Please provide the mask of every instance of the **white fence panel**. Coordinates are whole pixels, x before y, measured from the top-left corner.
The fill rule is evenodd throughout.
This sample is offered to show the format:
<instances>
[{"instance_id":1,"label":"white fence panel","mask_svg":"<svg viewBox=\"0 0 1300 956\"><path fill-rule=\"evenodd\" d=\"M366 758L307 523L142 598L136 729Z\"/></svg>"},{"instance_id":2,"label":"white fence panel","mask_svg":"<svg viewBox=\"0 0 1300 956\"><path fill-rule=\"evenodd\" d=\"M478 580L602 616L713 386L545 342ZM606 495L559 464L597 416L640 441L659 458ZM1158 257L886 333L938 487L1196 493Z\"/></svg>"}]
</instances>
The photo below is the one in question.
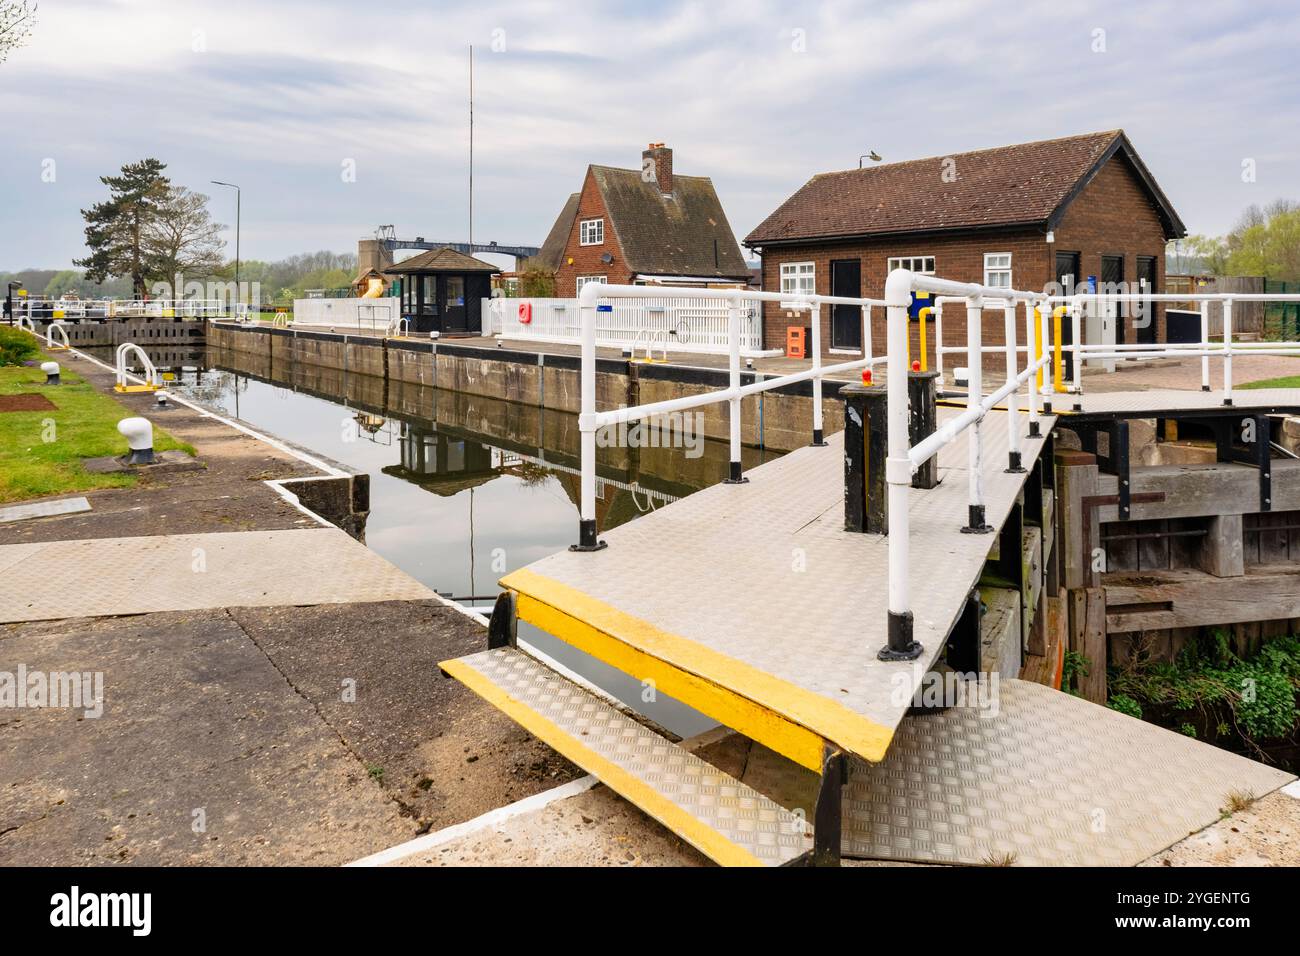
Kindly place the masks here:
<instances>
[{"instance_id":1,"label":"white fence panel","mask_svg":"<svg viewBox=\"0 0 1300 956\"><path fill-rule=\"evenodd\" d=\"M400 316L400 300L396 297L366 299L360 298L317 298L295 299L293 306L293 325L329 328L341 331L363 331L381 334L387 332Z\"/></svg>"},{"instance_id":2,"label":"white fence panel","mask_svg":"<svg viewBox=\"0 0 1300 956\"><path fill-rule=\"evenodd\" d=\"M612 311L596 313L597 344L602 347L631 348L634 343L643 346L649 338L673 351L724 353L728 352L728 303L715 298L680 298L648 297L643 299L617 299L612 302ZM482 314L486 317L487 332L509 340L580 344L579 312L577 299L549 298L495 298L483 300ZM743 303L741 353L752 354L762 349L760 312L754 302ZM525 309L531 309L531 321L524 321Z\"/></svg>"}]
</instances>

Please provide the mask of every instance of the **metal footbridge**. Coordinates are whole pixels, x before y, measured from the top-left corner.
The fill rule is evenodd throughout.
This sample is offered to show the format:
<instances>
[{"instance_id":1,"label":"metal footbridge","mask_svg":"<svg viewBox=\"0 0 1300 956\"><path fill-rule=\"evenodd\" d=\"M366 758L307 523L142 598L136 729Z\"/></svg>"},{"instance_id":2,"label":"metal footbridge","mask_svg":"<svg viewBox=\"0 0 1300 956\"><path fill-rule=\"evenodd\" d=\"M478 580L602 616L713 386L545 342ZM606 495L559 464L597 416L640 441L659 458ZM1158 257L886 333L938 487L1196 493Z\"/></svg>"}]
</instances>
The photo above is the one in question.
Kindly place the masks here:
<instances>
[{"instance_id":1,"label":"metal footbridge","mask_svg":"<svg viewBox=\"0 0 1300 956\"><path fill-rule=\"evenodd\" d=\"M727 300L734 332L750 300L773 299L811 312L811 368L741 386L738 334L733 334L729 388L640 407L596 411L594 315L608 300L646 295L644 287L587 286L580 297L584 335L582 379L583 489L578 543L502 578L487 651L441 663L443 669L720 864L834 863L846 856L947 863L1134 864L1217 819L1227 792L1262 794L1293 779L1287 774L1036 683L1007 678L994 685L992 706L920 706L926 682L966 660L983 635L977 587L990 572L1015 580L1031 617L1040 602L1053 539L1052 432L1060 415L1148 413L1168 407L1300 410L1300 390L1254 391L1198 392L1086 395L1058 384L1063 351L1048 334L1053 302L1041 295L967 285L901 271L891 273L884 300L690 289ZM602 428L684 411L712 402L729 402L732 449L729 479L601 535L595 525L595 435ZM811 800L798 807L733 778L522 650L513 637L521 619L775 752L796 777L811 779ZM918 391L905 359L909 296L922 288L967 300L969 390L963 401L931 402L929 424L913 402ZM740 464L740 415L745 397L804 379L813 385L811 444L742 475ZM825 375L881 365L887 369L869 420L824 436L820 385ZM822 367L818 310L835 303L862 307L864 357ZM982 313L994 299L1005 323L1005 379L986 393L982 381ZM877 523L846 529L847 462L865 462L868 505ZM886 353L872 356L870 315L887 309ZM1233 355L1230 337L1224 348L1204 340L1199 352ZM1300 355L1300 344L1280 344L1272 353Z\"/></svg>"}]
</instances>

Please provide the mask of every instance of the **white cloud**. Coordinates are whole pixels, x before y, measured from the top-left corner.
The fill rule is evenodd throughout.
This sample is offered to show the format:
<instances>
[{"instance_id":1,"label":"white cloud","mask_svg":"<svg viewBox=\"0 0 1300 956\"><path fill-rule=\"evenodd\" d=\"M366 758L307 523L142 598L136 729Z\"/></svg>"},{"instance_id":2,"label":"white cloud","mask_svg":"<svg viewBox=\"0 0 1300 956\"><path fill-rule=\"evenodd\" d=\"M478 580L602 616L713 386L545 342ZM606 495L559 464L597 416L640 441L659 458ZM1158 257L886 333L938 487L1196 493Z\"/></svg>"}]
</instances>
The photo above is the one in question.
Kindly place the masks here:
<instances>
[{"instance_id":1,"label":"white cloud","mask_svg":"<svg viewBox=\"0 0 1300 956\"><path fill-rule=\"evenodd\" d=\"M652 5L637 3L387 3L373 11L341 2L44 1L32 43L0 68L0 107L14 146L0 154L9 215L23 226L0 239L0 267L64 264L81 251L80 209L100 196L97 177L144 155L158 155L179 181L201 189L214 177L244 186L244 256L266 259L321 246L346 250L381 221L433 238L462 238L466 231L466 47L476 44L475 236L537 244L590 161L633 166L647 140L674 145L679 170L713 176L736 232L742 236L813 173L852 166L870 148L898 160L1123 125L1194 231L1223 230L1246 203L1295 194L1300 141L1288 43L1300 19L1288 4L1069 3L1009 6L993 2L785 4L770 0ZM50 156L60 163L57 183L40 183L40 162ZM1259 161L1258 183L1239 182L1243 156ZM338 177L343 159L356 161L356 183ZM1106 30L1107 52L1091 52L1093 30Z\"/></svg>"}]
</instances>

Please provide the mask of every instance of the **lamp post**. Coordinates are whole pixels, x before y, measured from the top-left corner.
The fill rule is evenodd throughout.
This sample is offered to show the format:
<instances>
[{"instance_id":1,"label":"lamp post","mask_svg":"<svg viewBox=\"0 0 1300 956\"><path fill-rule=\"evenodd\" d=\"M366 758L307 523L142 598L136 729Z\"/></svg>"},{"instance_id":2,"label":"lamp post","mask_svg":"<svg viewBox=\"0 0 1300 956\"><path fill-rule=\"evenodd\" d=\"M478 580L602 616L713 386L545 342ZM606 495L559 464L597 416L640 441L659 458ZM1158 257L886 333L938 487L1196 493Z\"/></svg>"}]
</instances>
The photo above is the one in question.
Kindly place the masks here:
<instances>
[{"instance_id":1,"label":"lamp post","mask_svg":"<svg viewBox=\"0 0 1300 956\"><path fill-rule=\"evenodd\" d=\"M236 189L237 199L236 247L235 268L235 278L237 290L237 298L242 298L242 293L240 285L240 230L241 208L241 194L240 187L231 183L214 180L210 183Z\"/></svg>"},{"instance_id":2,"label":"lamp post","mask_svg":"<svg viewBox=\"0 0 1300 956\"><path fill-rule=\"evenodd\" d=\"M4 306L4 316L8 323L12 325L16 322L16 318L14 306L13 295L14 289L21 288L22 284L20 281L9 281L6 287Z\"/></svg>"}]
</instances>

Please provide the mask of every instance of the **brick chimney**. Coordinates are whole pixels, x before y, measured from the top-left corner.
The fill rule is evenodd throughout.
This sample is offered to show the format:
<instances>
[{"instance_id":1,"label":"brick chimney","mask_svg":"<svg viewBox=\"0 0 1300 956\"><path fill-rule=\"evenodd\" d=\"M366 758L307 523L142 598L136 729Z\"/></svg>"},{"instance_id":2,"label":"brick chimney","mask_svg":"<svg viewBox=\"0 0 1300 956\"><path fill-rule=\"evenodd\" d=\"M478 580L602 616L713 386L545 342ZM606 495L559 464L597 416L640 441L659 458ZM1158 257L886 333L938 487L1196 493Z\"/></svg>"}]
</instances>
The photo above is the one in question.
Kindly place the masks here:
<instances>
[{"instance_id":1,"label":"brick chimney","mask_svg":"<svg viewBox=\"0 0 1300 956\"><path fill-rule=\"evenodd\" d=\"M672 150L661 143L650 143L642 155L642 181L657 183L660 192L664 195L672 195L673 189Z\"/></svg>"}]
</instances>

